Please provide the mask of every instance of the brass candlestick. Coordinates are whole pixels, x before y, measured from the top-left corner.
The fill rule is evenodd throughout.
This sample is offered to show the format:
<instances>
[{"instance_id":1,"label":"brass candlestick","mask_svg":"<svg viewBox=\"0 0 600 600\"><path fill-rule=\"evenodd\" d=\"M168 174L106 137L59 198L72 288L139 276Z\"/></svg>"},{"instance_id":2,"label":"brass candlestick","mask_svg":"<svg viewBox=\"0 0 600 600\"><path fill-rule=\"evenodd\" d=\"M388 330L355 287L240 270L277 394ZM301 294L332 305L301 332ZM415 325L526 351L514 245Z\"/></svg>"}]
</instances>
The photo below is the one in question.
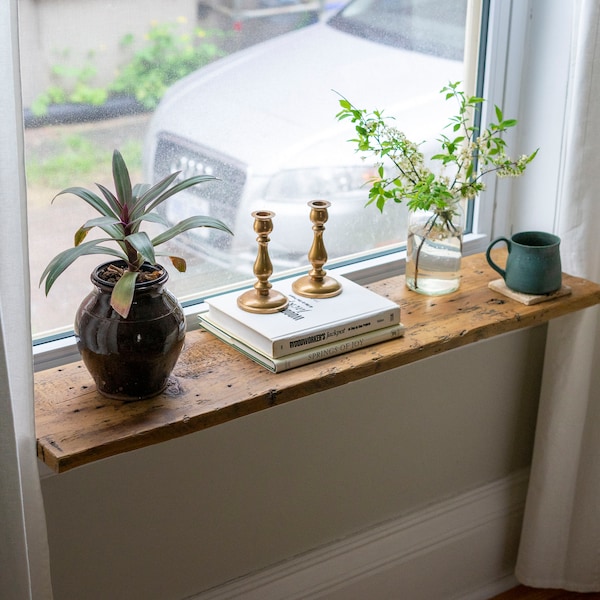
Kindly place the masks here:
<instances>
[{"instance_id":1,"label":"brass candlestick","mask_svg":"<svg viewBox=\"0 0 600 600\"><path fill-rule=\"evenodd\" d=\"M242 294L237 300L238 307L251 313L274 313L285 309L288 305L288 300L286 296L274 290L268 280L274 270L268 252L269 235L273 229L272 219L276 214L271 211L262 210L253 212L254 222L254 230L257 234L258 251L253 270L257 278L254 288Z\"/></svg>"},{"instance_id":2,"label":"brass candlestick","mask_svg":"<svg viewBox=\"0 0 600 600\"><path fill-rule=\"evenodd\" d=\"M312 298L327 298L336 296L342 292L342 285L333 278L326 275L326 271L322 268L327 261L327 254L323 240L324 225L328 219L328 207L332 204L324 200L309 201L308 205L311 209L310 214L310 219L313 224L314 239L308 255L309 261L313 267L308 274L293 282L292 289L299 295Z\"/></svg>"}]
</instances>

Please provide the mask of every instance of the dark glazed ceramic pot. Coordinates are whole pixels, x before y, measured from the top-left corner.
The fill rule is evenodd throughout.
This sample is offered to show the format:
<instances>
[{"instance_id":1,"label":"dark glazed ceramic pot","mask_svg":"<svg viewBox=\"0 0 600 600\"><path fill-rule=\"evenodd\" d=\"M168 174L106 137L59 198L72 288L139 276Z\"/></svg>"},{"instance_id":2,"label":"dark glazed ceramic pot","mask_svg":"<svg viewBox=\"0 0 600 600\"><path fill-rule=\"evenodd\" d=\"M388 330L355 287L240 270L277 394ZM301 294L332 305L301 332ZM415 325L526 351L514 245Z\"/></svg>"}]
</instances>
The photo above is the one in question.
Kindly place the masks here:
<instances>
[{"instance_id":1,"label":"dark glazed ceramic pot","mask_svg":"<svg viewBox=\"0 0 600 600\"><path fill-rule=\"evenodd\" d=\"M95 381L98 391L108 397L124 400L136 400L149 398L160 393L166 388L169 376L175 365L183 346L185 335L185 319L181 306L175 297L164 287L168 277L167 271L159 265L154 266L148 265L149 270L159 269L164 273L154 281L137 283L134 298L129 315L125 320L110 305L110 297L114 284L102 280L98 275L107 263L96 268L90 277L95 288L82 302L76 314L74 327L77 345L86 366ZM118 266L124 266L124 263L112 262Z\"/></svg>"}]
</instances>

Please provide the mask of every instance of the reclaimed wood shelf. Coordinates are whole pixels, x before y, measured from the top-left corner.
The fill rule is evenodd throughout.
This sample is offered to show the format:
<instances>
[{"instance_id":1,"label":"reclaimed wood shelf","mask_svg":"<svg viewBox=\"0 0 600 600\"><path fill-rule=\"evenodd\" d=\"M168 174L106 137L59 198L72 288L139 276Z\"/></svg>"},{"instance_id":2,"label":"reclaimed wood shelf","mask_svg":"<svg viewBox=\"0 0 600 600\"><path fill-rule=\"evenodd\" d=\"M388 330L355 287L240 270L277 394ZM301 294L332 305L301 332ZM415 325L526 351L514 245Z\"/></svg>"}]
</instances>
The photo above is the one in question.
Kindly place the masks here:
<instances>
[{"instance_id":1,"label":"reclaimed wood shelf","mask_svg":"<svg viewBox=\"0 0 600 600\"><path fill-rule=\"evenodd\" d=\"M206 332L199 330L187 333L184 350L173 373L172 383L164 393L152 399L126 403L105 398L96 391L93 381L81 361L37 373L35 380L35 402L38 457L54 471L61 472L105 458L172 439L287 402L364 378L493 336L545 323L550 320L600 303L600 285L564 274L563 282L573 290L568 296L528 306L510 299L488 288L488 283L498 276L487 264L483 253L463 258L460 289L452 294L436 297L423 296L406 289L403 276L396 276L367 286L373 290L399 303L406 330L404 337L379 344L277 374L271 373ZM500 262L503 251L497 250L494 257Z\"/></svg>"}]
</instances>

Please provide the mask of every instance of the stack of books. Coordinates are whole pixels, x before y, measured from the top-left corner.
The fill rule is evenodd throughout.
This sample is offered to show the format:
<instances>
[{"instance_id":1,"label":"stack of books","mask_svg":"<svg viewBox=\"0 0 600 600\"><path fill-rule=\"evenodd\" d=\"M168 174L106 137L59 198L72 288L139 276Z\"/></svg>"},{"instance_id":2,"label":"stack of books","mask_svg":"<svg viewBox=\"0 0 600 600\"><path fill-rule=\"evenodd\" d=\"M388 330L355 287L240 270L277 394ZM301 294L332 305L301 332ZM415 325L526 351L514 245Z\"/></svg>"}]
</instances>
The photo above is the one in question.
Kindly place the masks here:
<instances>
[{"instance_id":1,"label":"stack of books","mask_svg":"<svg viewBox=\"0 0 600 600\"><path fill-rule=\"evenodd\" d=\"M400 321L400 307L394 302L340 276L335 276L342 286L342 293L332 298L314 299L300 296L292 290L292 279L277 282L272 287L288 297L289 305L285 310L270 314L251 313L238 308L237 301L240 290L205 300L209 310L199 315L201 326L229 345L271 371L276 373L402 336L405 328Z\"/></svg>"}]
</instances>

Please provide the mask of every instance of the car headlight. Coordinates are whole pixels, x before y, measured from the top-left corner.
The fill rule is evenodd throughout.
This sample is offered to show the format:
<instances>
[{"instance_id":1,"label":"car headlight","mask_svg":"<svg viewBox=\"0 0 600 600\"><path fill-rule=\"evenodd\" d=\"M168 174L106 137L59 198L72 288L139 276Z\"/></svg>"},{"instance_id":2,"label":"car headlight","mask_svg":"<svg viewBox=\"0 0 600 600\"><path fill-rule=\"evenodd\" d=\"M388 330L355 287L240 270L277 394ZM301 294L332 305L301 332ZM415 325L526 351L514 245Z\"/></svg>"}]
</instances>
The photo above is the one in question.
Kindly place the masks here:
<instances>
[{"instance_id":1,"label":"car headlight","mask_svg":"<svg viewBox=\"0 0 600 600\"><path fill-rule=\"evenodd\" d=\"M358 166L323 167L292 169L284 170L272 177L267 187L265 195L267 200L281 201L283 199L304 199L308 200L321 197L331 197L342 194L363 190L366 197L367 193L366 184L377 176L376 168L372 166Z\"/></svg>"}]
</instances>

